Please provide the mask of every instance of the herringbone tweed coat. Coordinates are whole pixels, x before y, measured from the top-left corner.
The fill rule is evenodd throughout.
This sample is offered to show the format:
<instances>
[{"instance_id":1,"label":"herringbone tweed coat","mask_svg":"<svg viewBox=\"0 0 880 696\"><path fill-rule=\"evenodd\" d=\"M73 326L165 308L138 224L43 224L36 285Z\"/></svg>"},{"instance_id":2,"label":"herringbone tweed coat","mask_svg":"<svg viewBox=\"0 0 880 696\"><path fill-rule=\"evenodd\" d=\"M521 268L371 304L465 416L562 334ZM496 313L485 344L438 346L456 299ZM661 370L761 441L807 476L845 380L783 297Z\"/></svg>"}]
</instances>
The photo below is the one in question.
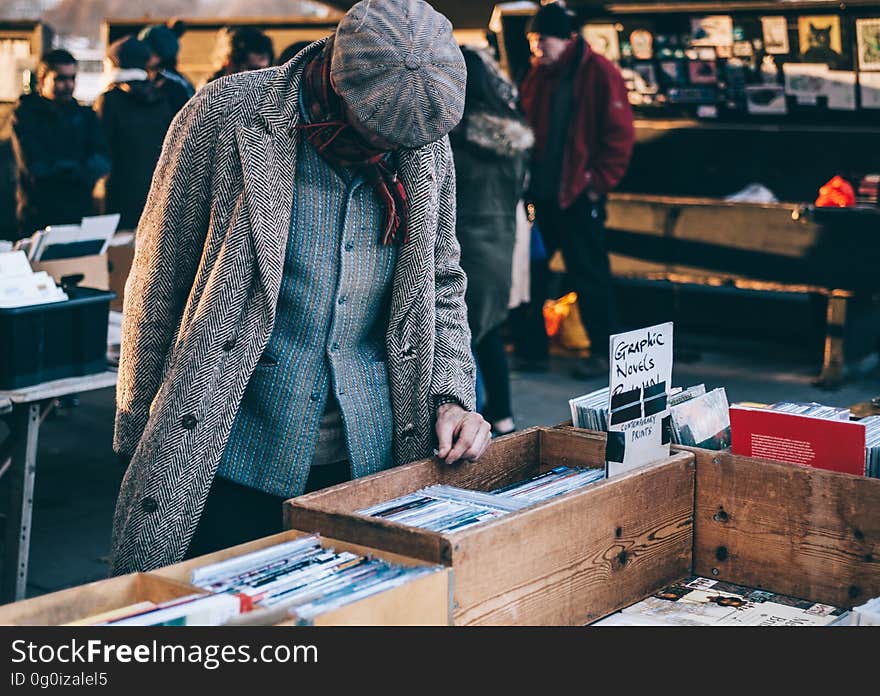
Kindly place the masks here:
<instances>
[{"instance_id":1,"label":"herringbone tweed coat","mask_svg":"<svg viewBox=\"0 0 880 696\"><path fill-rule=\"evenodd\" d=\"M320 42L284 66L230 76L207 85L179 112L166 139L138 232L138 248L126 289L114 450L131 459L117 501L113 530L112 569L115 574L153 569L182 559L195 528L245 388L272 332L290 225L296 154L299 89L303 65L324 43ZM452 395L470 410L474 405L474 372L464 300L466 278L459 265L459 248L455 235L455 174L447 137L425 147L399 153L399 173L411 204L407 243L401 246L395 271L386 340L394 424L394 457L397 465L429 455L434 439L434 395Z\"/></svg>"}]
</instances>

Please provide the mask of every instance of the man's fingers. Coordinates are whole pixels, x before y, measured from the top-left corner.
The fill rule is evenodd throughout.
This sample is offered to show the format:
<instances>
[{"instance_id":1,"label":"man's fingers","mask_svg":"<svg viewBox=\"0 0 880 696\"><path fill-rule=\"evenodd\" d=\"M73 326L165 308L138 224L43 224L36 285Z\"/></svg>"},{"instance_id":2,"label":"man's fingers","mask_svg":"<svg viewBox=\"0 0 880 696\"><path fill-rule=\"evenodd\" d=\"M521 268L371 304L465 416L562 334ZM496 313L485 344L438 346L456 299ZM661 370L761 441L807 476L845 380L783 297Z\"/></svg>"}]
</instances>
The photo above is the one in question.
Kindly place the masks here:
<instances>
[{"instance_id":1,"label":"man's fingers","mask_svg":"<svg viewBox=\"0 0 880 696\"><path fill-rule=\"evenodd\" d=\"M484 422L481 426L478 433L469 449L462 455L462 458L471 461L479 459L488 447L491 440L491 426L488 422Z\"/></svg>"},{"instance_id":2,"label":"man's fingers","mask_svg":"<svg viewBox=\"0 0 880 696\"><path fill-rule=\"evenodd\" d=\"M450 464L461 459L466 452L470 449L481 429L482 420L479 416L475 417L471 415L464 418L461 422L458 431L455 435L455 441L454 445L445 458L447 463Z\"/></svg>"},{"instance_id":3,"label":"man's fingers","mask_svg":"<svg viewBox=\"0 0 880 696\"><path fill-rule=\"evenodd\" d=\"M438 419L436 426L436 430L438 438L438 457L442 459L446 459L452 446L453 437L457 424L457 419L445 416Z\"/></svg>"}]
</instances>

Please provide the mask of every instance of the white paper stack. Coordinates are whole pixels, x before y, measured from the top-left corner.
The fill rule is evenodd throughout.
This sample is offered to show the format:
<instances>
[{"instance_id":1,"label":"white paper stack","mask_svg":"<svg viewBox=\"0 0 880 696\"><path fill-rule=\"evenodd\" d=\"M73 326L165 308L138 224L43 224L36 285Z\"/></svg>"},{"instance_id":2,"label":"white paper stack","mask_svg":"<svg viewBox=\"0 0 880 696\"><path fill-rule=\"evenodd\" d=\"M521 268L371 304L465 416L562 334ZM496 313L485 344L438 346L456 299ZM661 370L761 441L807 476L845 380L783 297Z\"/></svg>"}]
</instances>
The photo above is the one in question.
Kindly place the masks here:
<instances>
[{"instance_id":1,"label":"white paper stack","mask_svg":"<svg viewBox=\"0 0 880 696\"><path fill-rule=\"evenodd\" d=\"M34 273L23 250L0 253L0 309L6 309L64 301L69 298L64 291L56 285L54 279L43 271Z\"/></svg>"}]
</instances>

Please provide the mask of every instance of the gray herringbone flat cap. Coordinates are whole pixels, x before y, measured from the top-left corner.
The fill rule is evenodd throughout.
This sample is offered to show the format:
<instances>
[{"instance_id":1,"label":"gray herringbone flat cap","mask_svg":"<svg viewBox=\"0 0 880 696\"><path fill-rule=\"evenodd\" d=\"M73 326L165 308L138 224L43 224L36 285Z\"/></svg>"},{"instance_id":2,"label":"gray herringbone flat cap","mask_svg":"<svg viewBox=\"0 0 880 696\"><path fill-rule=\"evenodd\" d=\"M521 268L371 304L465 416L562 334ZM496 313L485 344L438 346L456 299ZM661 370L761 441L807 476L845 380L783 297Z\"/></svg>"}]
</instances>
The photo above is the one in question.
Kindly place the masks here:
<instances>
[{"instance_id":1,"label":"gray herringbone flat cap","mask_svg":"<svg viewBox=\"0 0 880 696\"><path fill-rule=\"evenodd\" d=\"M422 0L363 0L351 8L338 25L331 62L331 75L335 89L367 129L400 147L417 148L443 137L461 120L464 106L466 75L464 59L452 33L452 26L448 19Z\"/></svg>"}]
</instances>

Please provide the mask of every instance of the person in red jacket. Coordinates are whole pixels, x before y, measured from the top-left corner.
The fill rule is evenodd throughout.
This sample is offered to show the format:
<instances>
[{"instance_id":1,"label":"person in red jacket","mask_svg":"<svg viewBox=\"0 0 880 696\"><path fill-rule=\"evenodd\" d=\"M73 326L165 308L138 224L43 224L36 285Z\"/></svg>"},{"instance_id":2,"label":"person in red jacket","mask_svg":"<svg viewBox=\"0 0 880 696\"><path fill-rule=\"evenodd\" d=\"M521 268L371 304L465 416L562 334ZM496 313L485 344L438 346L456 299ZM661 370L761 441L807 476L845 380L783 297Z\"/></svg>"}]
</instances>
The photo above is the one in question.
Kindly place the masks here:
<instances>
[{"instance_id":1,"label":"person in red jacket","mask_svg":"<svg viewBox=\"0 0 880 696\"><path fill-rule=\"evenodd\" d=\"M570 15L558 2L541 6L527 28L533 64L521 87L521 103L536 136L529 193L548 260L560 248L578 299L579 310L591 343L591 357L578 365L576 375L586 378L608 374L609 335L617 330L617 319L604 231L606 194L618 184L628 167L634 143L634 123L623 78L615 65L592 50L586 41L575 33ZM531 331L525 332L536 339L530 345L518 346L519 357L532 367L546 365L547 341L543 326L542 305L546 297L549 274L545 271L533 278Z\"/></svg>"}]
</instances>

